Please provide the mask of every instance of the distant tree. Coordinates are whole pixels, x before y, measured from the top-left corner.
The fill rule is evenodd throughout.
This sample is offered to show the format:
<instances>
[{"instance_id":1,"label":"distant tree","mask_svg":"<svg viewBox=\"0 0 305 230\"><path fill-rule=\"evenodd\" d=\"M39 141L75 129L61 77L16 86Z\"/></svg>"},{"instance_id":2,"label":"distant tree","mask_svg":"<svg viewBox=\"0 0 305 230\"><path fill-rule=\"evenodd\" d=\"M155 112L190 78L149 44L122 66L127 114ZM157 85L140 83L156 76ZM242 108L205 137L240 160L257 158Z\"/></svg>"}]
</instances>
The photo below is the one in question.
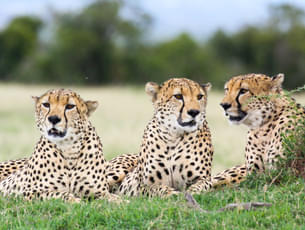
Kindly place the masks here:
<instances>
[{"instance_id":1,"label":"distant tree","mask_svg":"<svg viewBox=\"0 0 305 230\"><path fill-rule=\"evenodd\" d=\"M183 33L173 39L168 41L157 43L146 50L145 55L142 55L140 68L142 72L142 76L143 80L148 81L155 80L161 82L171 77L184 77L193 79L203 83L215 79L215 75L220 72L215 67L218 63L211 53L209 52L208 48L200 44L189 35L187 33Z\"/></svg>"},{"instance_id":2,"label":"distant tree","mask_svg":"<svg viewBox=\"0 0 305 230\"><path fill-rule=\"evenodd\" d=\"M35 17L23 16L25 17L18 17L12 20L10 24L2 31L0 33L0 80L11 80L11 76L17 68L18 69L23 60L33 53L38 45L38 41L39 31L43 24L41 20Z\"/></svg>"},{"instance_id":3,"label":"distant tree","mask_svg":"<svg viewBox=\"0 0 305 230\"><path fill-rule=\"evenodd\" d=\"M273 70L277 69L279 71L286 73L286 78L285 85L289 88L295 88L298 86L305 84L305 69L304 65L305 61L305 12L301 9L289 4L283 4L281 5L270 6L272 7L270 9L271 15L268 26L266 30L277 30L277 39L274 43L274 54L273 58L274 66Z\"/></svg>"},{"instance_id":4,"label":"distant tree","mask_svg":"<svg viewBox=\"0 0 305 230\"><path fill-rule=\"evenodd\" d=\"M305 36L304 15L303 11L290 5L271 6L271 14L267 24L260 26L248 26L233 34L227 34L223 31L219 31L214 34L208 43L221 61L228 72L234 73L234 75L252 72L264 73L270 75L282 72L286 74L285 86L289 88L294 88L305 83L305 70L304 66L305 60Z\"/></svg>"},{"instance_id":5,"label":"distant tree","mask_svg":"<svg viewBox=\"0 0 305 230\"><path fill-rule=\"evenodd\" d=\"M276 29L284 31L287 31L294 27L299 26L304 26L304 22L305 16L304 11L300 8L296 8L298 7L288 4L282 4L280 5L271 5L269 9L270 9L270 14L271 16L269 20L270 27Z\"/></svg>"},{"instance_id":6,"label":"distant tree","mask_svg":"<svg viewBox=\"0 0 305 230\"><path fill-rule=\"evenodd\" d=\"M68 83L94 84L107 83L117 83L125 80L125 73L120 69L124 69L122 62L125 47L132 47L138 42L141 31L140 22L135 19L125 19L121 17L121 10L124 4L120 1L112 0L100 0L91 4L79 13L67 13L63 14L57 13L55 16L55 25L56 25L53 42L49 45L44 55L40 55L36 63L39 75L44 76L45 81ZM147 17L140 13L139 17Z\"/></svg>"}]
</instances>

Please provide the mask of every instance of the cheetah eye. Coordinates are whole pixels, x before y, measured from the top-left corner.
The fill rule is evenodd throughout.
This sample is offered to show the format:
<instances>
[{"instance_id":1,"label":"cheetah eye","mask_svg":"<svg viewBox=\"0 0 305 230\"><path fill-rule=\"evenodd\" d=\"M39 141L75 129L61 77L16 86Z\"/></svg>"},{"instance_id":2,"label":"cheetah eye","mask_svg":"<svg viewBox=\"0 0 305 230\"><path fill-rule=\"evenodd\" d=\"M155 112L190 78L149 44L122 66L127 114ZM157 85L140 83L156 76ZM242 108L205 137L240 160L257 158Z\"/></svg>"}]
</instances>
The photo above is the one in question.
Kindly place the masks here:
<instances>
[{"instance_id":1,"label":"cheetah eye","mask_svg":"<svg viewBox=\"0 0 305 230\"><path fill-rule=\"evenodd\" d=\"M67 104L65 108L68 110L70 110L74 108L76 106L72 104Z\"/></svg>"},{"instance_id":2,"label":"cheetah eye","mask_svg":"<svg viewBox=\"0 0 305 230\"><path fill-rule=\"evenodd\" d=\"M45 108L49 108L50 107L50 103L49 103L45 102L47 103L42 103L42 104Z\"/></svg>"},{"instance_id":3,"label":"cheetah eye","mask_svg":"<svg viewBox=\"0 0 305 230\"><path fill-rule=\"evenodd\" d=\"M182 100L183 99L183 95L181 94L175 94L174 97L179 100Z\"/></svg>"},{"instance_id":4,"label":"cheetah eye","mask_svg":"<svg viewBox=\"0 0 305 230\"><path fill-rule=\"evenodd\" d=\"M241 88L239 93L242 94L244 94L248 92L248 90L243 88Z\"/></svg>"},{"instance_id":5,"label":"cheetah eye","mask_svg":"<svg viewBox=\"0 0 305 230\"><path fill-rule=\"evenodd\" d=\"M202 96L204 95L200 94L198 96L197 94L197 99L200 100L204 97Z\"/></svg>"}]
</instances>

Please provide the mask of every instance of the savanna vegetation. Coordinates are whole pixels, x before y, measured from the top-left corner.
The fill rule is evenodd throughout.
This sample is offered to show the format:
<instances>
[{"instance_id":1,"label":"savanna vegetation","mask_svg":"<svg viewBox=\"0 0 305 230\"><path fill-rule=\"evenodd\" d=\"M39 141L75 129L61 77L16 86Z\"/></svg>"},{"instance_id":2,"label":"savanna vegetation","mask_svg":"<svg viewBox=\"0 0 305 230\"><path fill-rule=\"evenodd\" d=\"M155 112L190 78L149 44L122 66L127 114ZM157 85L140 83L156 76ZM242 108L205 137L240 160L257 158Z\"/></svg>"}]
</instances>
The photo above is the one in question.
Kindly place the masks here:
<instances>
[{"instance_id":1,"label":"savanna vegetation","mask_svg":"<svg viewBox=\"0 0 305 230\"><path fill-rule=\"evenodd\" d=\"M32 16L16 17L0 33L0 81L32 83L47 83L96 85L109 84L140 84L152 80L162 82L170 77L177 76L182 76L205 82L210 81L217 88L222 88L225 81L233 75L252 72L272 75L281 72L286 74L285 88L295 88L305 83L305 71L304 67L305 57L304 39L305 35L304 11L292 5L270 5L269 18L257 25L247 25L232 34L220 29L208 38L196 39L189 34L183 33L171 39L158 41L152 41L147 35L153 26L154 19L139 7L135 7L129 1L111 0L99 0L93 1L80 11L75 12L71 11L66 13L53 11L48 21Z\"/></svg>"}]
</instances>

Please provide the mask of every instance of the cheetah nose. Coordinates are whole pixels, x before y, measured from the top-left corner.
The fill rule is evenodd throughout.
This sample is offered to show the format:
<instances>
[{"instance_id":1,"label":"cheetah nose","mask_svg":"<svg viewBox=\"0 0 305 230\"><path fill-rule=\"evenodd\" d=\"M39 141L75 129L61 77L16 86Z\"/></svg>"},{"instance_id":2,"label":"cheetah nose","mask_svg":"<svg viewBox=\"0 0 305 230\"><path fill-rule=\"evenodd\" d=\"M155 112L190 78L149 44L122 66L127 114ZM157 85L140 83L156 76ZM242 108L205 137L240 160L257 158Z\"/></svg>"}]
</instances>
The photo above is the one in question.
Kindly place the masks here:
<instances>
[{"instance_id":1,"label":"cheetah nose","mask_svg":"<svg viewBox=\"0 0 305 230\"><path fill-rule=\"evenodd\" d=\"M226 110L230 108L231 106L231 104L225 103L221 103L220 105L222 106L224 110Z\"/></svg>"},{"instance_id":2,"label":"cheetah nose","mask_svg":"<svg viewBox=\"0 0 305 230\"><path fill-rule=\"evenodd\" d=\"M55 125L61 121L61 120L58 116L54 115L55 116L50 116L48 117L48 121L54 125Z\"/></svg>"},{"instance_id":3,"label":"cheetah nose","mask_svg":"<svg viewBox=\"0 0 305 230\"><path fill-rule=\"evenodd\" d=\"M187 112L188 114L189 115L193 117L194 119L200 112L201 111L192 109Z\"/></svg>"}]
</instances>

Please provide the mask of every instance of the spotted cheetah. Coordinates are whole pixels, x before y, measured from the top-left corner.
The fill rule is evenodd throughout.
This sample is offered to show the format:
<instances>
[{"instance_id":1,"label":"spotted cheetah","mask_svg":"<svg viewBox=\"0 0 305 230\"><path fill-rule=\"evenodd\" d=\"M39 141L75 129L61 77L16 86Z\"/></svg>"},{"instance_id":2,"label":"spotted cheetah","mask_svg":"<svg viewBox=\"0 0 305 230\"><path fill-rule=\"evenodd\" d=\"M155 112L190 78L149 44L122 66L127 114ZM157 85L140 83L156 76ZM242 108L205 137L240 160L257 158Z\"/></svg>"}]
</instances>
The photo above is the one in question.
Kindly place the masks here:
<instances>
[{"instance_id":1,"label":"spotted cheetah","mask_svg":"<svg viewBox=\"0 0 305 230\"><path fill-rule=\"evenodd\" d=\"M109 193L109 183L106 177L106 165L103 154L101 141L94 128L88 119L91 113L97 108L98 104L96 101L85 101L77 94L70 90L61 89L57 90L51 90L47 92L40 97L33 97L35 102L35 107L36 123L41 135L40 139L36 145L33 154L21 168L0 182L0 192L4 195L23 195L26 199L30 200L34 198L46 199L55 198L60 198L66 201L77 202L82 198L102 198L109 201L120 202L121 198L114 194ZM110 171L116 173L116 167L114 163ZM119 179L119 177L112 180Z\"/></svg>"},{"instance_id":2,"label":"spotted cheetah","mask_svg":"<svg viewBox=\"0 0 305 230\"><path fill-rule=\"evenodd\" d=\"M211 86L209 83L201 85L191 80L183 78L174 78L165 82L161 85L151 82L146 84L146 92L152 99L154 110L153 118L149 122L144 132L137 166L132 172L127 175L119 188L118 193L130 196L144 195L166 197L180 192L186 190L192 193L199 193L210 189L211 185L211 165L213 154L213 149L211 141L211 136L205 116L205 112L207 101L207 93Z\"/></svg>"},{"instance_id":3,"label":"spotted cheetah","mask_svg":"<svg viewBox=\"0 0 305 230\"><path fill-rule=\"evenodd\" d=\"M234 167L218 174L212 178L213 187L216 188L223 185L228 185L238 183L245 179L246 175L252 171L263 172L266 168L274 167L274 163L280 158L284 158L282 139L282 134L287 130L293 129L298 119L304 119L305 111L302 107L284 95L282 88L282 83L285 75L281 74L271 77L261 74L248 74L234 77L229 80L225 85L225 95L221 104L230 122L238 125L243 124L249 127L247 138L247 143L245 149L245 164L243 165Z\"/></svg>"}]
</instances>

